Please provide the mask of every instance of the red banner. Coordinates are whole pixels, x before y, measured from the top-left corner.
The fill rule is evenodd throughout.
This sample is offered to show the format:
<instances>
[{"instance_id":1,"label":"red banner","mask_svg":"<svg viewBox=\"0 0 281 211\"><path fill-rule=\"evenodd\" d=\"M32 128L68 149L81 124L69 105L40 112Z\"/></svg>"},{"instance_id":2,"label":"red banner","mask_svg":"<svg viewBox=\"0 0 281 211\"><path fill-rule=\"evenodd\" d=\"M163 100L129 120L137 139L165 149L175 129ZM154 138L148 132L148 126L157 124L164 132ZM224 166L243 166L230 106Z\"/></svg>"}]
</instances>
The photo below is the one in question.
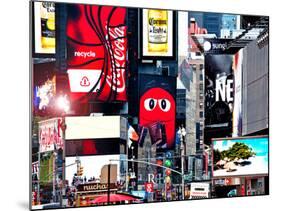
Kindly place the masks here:
<instances>
[{"instance_id":1,"label":"red banner","mask_svg":"<svg viewBox=\"0 0 281 211\"><path fill-rule=\"evenodd\" d=\"M39 122L39 138L40 152L52 151L53 150L54 150L56 146L56 150L57 149L63 148L62 128L62 119L60 118L55 118L51 119Z\"/></svg>"},{"instance_id":2,"label":"red banner","mask_svg":"<svg viewBox=\"0 0 281 211\"><path fill-rule=\"evenodd\" d=\"M68 69L70 88L73 100L83 97L93 97L93 99L101 101L127 101L125 78L126 74L127 30L127 26L125 25L126 9L117 7L105 6L79 5L69 5L68 11L67 30L67 55Z\"/></svg>"},{"instance_id":3,"label":"red banner","mask_svg":"<svg viewBox=\"0 0 281 211\"><path fill-rule=\"evenodd\" d=\"M145 183L145 191L150 193L153 192L154 192L154 188L153 183Z\"/></svg>"}]
</instances>

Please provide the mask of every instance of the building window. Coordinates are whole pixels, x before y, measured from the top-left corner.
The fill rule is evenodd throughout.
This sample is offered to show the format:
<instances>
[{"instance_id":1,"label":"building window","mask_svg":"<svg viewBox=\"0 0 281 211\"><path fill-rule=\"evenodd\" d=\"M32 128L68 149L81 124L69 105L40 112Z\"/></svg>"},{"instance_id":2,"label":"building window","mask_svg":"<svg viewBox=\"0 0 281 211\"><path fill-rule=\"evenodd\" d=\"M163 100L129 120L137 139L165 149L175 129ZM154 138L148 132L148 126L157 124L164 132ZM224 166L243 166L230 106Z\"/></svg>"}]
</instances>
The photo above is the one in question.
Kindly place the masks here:
<instances>
[{"instance_id":1,"label":"building window","mask_svg":"<svg viewBox=\"0 0 281 211\"><path fill-rule=\"evenodd\" d=\"M204 115L203 112L199 112L200 119L201 117L202 119Z\"/></svg>"},{"instance_id":2,"label":"building window","mask_svg":"<svg viewBox=\"0 0 281 211\"><path fill-rule=\"evenodd\" d=\"M203 91L203 84L201 82L199 86L200 91Z\"/></svg>"},{"instance_id":3,"label":"building window","mask_svg":"<svg viewBox=\"0 0 281 211\"><path fill-rule=\"evenodd\" d=\"M200 64L200 70L203 70L204 66L203 64Z\"/></svg>"},{"instance_id":4,"label":"building window","mask_svg":"<svg viewBox=\"0 0 281 211\"><path fill-rule=\"evenodd\" d=\"M200 81L203 81L203 74L200 74Z\"/></svg>"},{"instance_id":5,"label":"building window","mask_svg":"<svg viewBox=\"0 0 281 211\"><path fill-rule=\"evenodd\" d=\"M203 103L201 101L199 104L199 108L202 109L203 109Z\"/></svg>"}]
</instances>

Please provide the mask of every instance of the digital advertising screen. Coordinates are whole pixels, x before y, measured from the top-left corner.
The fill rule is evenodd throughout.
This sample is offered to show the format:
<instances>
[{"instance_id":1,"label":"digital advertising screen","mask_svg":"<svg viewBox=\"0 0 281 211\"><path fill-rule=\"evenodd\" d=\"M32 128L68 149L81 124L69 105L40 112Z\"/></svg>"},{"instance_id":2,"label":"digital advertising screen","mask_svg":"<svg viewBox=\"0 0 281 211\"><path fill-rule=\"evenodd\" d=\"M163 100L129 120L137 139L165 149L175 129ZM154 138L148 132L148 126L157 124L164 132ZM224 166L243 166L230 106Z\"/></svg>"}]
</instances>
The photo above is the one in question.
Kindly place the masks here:
<instances>
[{"instance_id":1,"label":"digital advertising screen","mask_svg":"<svg viewBox=\"0 0 281 211\"><path fill-rule=\"evenodd\" d=\"M173 57L174 53L173 49L175 48L174 43L175 32L173 25L175 23L173 19L174 18L173 11L169 10L161 10L147 9L143 9L142 12L142 56L146 56L151 57L151 56L160 57Z\"/></svg>"},{"instance_id":2,"label":"digital advertising screen","mask_svg":"<svg viewBox=\"0 0 281 211\"><path fill-rule=\"evenodd\" d=\"M217 140L213 140L213 177L227 177L231 176L254 175L267 175L269 165L268 161L269 157L268 150L268 137L254 137L250 138L244 137L246 138L225 139Z\"/></svg>"}]
</instances>

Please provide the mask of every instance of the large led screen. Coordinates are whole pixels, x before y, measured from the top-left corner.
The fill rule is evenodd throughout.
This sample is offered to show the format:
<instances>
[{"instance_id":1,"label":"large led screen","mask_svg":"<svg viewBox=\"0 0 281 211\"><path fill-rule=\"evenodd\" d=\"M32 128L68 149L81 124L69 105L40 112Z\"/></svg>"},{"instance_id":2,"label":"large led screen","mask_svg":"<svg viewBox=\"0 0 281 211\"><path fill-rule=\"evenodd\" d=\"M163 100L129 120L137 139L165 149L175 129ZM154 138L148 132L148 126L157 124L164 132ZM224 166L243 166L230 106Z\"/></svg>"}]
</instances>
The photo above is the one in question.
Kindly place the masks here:
<instances>
[{"instance_id":1,"label":"large led screen","mask_svg":"<svg viewBox=\"0 0 281 211\"><path fill-rule=\"evenodd\" d=\"M162 5L157 8L143 8L109 5L36 1L32 0L30 4L30 81L30 114L30 209L35 210L61 208L72 208L192 200L269 194L269 104L268 100L269 20L267 16L207 12L182 11L172 10Z\"/></svg>"},{"instance_id":2,"label":"large led screen","mask_svg":"<svg viewBox=\"0 0 281 211\"><path fill-rule=\"evenodd\" d=\"M269 163L268 162L269 157L268 154L268 137L247 137L243 138L228 139L216 140L213 141L213 177L228 177L232 176L253 175L267 175Z\"/></svg>"},{"instance_id":3,"label":"large led screen","mask_svg":"<svg viewBox=\"0 0 281 211\"><path fill-rule=\"evenodd\" d=\"M142 52L143 56L168 57L173 57L173 50L174 46L173 45L175 36L174 35L175 32L173 28L174 21L173 20L174 16L173 15L173 11L169 10L145 9L143 9L142 20Z\"/></svg>"}]
</instances>

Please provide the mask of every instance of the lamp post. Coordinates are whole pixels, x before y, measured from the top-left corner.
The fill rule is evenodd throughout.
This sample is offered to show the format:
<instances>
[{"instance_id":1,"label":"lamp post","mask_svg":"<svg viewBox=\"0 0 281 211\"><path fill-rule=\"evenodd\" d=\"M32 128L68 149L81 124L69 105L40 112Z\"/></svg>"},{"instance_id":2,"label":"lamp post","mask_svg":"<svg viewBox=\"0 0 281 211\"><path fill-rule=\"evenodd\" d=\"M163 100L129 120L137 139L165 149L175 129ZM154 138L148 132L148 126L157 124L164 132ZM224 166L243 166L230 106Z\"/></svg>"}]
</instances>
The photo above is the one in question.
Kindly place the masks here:
<instances>
[{"instance_id":1,"label":"lamp post","mask_svg":"<svg viewBox=\"0 0 281 211\"><path fill-rule=\"evenodd\" d=\"M185 128L182 126L180 127L179 128L179 129L177 133L180 135L180 139L181 143L180 147L181 153L181 166L182 182L182 200L184 200L185 199L184 194L185 185L184 184L184 166L185 152L184 148L185 148L184 144L185 140L186 132Z\"/></svg>"},{"instance_id":2,"label":"lamp post","mask_svg":"<svg viewBox=\"0 0 281 211\"><path fill-rule=\"evenodd\" d=\"M37 203L38 205L42 204L40 202L40 174L41 160L40 146L39 145L38 160L38 167L39 165L38 172L38 176L37 181L38 179L37 184Z\"/></svg>"},{"instance_id":3,"label":"lamp post","mask_svg":"<svg viewBox=\"0 0 281 211\"><path fill-rule=\"evenodd\" d=\"M111 203L110 202L110 183L111 171L110 173L111 169L111 161L108 165L108 173L107 171L108 175L107 182L108 183L107 188L107 204Z\"/></svg>"},{"instance_id":4,"label":"lamp post","mask_svg":"<svg viewBox=\"0 0 281 211\"><path fill-rule=\"evenodd\" d=\"M57 182L56 177L57 173L56 175L56 166L57 152L55 144L54 145L53 160L53 202L57 202L56 191L56 186Z\"/></svg>"},{"instance_id":5,"label":"lamp post","mask_svg":"<svg viewBox=\"0 0 281 211\"><path fill-rule=\"evenodd\" d=\"M134 146L131 147L132 151L132 159L136 158L134 156ZM132 165L132 171L134 175L135 171L135 168L133 167L135 167L133 162Z\"/></svg>"}]
</instances>

